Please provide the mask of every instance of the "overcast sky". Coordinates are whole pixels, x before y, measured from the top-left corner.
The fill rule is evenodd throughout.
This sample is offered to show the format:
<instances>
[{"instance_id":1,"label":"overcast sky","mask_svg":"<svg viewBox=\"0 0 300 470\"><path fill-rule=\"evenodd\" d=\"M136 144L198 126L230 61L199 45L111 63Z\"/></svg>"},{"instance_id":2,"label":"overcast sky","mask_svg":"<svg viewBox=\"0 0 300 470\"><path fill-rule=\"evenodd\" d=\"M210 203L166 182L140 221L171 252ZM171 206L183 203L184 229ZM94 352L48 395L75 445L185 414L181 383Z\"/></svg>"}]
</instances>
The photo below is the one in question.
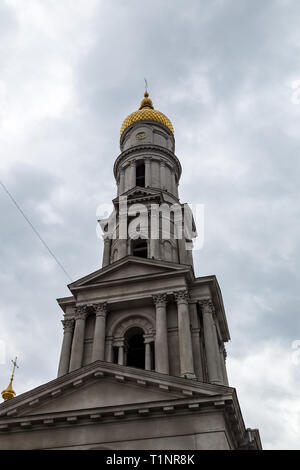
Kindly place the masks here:
<instances>
[{"instance_id":1,"label":"overcast sky","mask_svg":"<svg viewBox=\"0 0 300 470\"><path fill-rule=\"evenodd\" d=\"M299 197L300 45L300 4L298 0L151 0L0 0L0 177L74 280L101 267L102 245L96 235L96 209L99 204L108 202L117 195L112 169L119 152L119 130L126 115L137 109L144 92L144 77L147 77L154 106L169 117L175 129L176 151L183 168L180 186L181 202L205 204L205 241L203 249L194 253L196 276L215 274L221 287L232 340L227 346L230 385L236 387L246 427L259 427L264 449L300 449L300 395L299 263L300 247ZM16 354L21 362L13 386L19 394L56 377L62 337L61 312L55 299L70 294L66 286L69 281L37 238L0 186L1 229L0 234L0 345L5 350L0 362L0 389L6 388L11 372L10 361Z\"/></svg>"}]
</instances>

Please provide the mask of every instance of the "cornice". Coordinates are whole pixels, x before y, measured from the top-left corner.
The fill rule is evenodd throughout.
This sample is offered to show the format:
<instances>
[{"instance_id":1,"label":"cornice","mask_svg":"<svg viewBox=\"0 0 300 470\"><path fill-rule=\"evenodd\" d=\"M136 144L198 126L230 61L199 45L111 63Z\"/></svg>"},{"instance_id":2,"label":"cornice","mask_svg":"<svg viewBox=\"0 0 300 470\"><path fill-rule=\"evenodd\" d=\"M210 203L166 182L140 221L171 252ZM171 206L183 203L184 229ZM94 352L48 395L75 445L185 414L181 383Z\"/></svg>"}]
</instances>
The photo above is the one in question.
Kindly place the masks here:
<instances>
[{"instance_id":1,"label":"cornice","mask_svg":"<svg viewBox=\"0 0 300 470\"><path fill-rule=\"evenodd\" d=\"M13 432L22 432L34 429L39 430L51 427L57 428L109 422L122 419L126 421L148 417L159 417L168 414L180 414L222 411L231 433L239 447L247 434L234 388L202 382L150 371L141 370L102 361L98 361L65 375L1 404L0 409L0 433ZM40 405L65 393L86 385L88 381L102 380L106 378L125 384L134 385L138 387L156 387L162 392L166 392L166 398L158 401L126 404L58 412L47 412L39 414L31 414L35 407ZM174 392L181 394L181 397L170 397L167 392Z\"/></svg>"},{"instance_id":2,"label":"cornice","mask_svg":"<svg viewBox=\"0 0 300 470\"><path fill-rule=\"evenodd\" d=\"M38 398L39 405L44 398L48 398L58 396L66 390L82 385L87 379L94 378L113 377L117 379L121 376L128 382L134 382L140 385L151 385L159 387L161 389L177 391L180 390L186 390L190 396L194 393L202 395L216 395L223 393L234 392L233 388L220 385L216 385L159 373L154 371L138 370L133 368L99 360L74 371L64 375L38 387L0 404L0 424L4 416L14 416L25 407L36 405Z\"/></svg>"},{"instance_id":3,"label":"cornice","mask_svg":"<svg viewBox=\"0 0 300 470\"><path fill-rule=\"evenodd\" d=\"M171 138L173 142L174 147L175 145L175 140L174 133L166 126L160 122L156 121L148 120L140 120L133 123L125 129L124 130L120 137L120 146L122 146L127 137L128 133L130 133L134 127L140 127L142 123L142 125L154 125L156 128L159 127L164 131L162 135L166 132Z\"/></svg>"},{"instance_id":4,"label":"cornice","mask_svg":"<svg viewBox=\"0 0 300 470\"><path fill-rule=\"evenodd\" d=\"M197 398L168 399L157 401L134 404L94 408L82 410L74 410L62 412L55 412L38 415L30 415L2 420L0 420L0 435L4 432L23 432L27 430L39 430L52 428L66 428L71 426L92 425L96 423L103 424L116 421L130 421L144 418L145 417L153 417L157 418L172 414L175 415L182 415L213 411L221 407L228 411L227 415L230 416L231 407L233 406L231 395L221 396Z\"/></svg>"},{"instance_id":5,"label":"cornice","mask_svg":"<svg viewBox=\"0 0 300 470\"><path fill-rule=\"evenodd\" d=\"M147 151L147 150L159 152L168 156L174 161L177 166L178 174L178 180L181 178L182 168L179 160L173 152L166 148L158 145L152 144L142 144L130 148L122 152L117 158L114 164L113 171L116 180L117 178L117 168L122 160L128 156L133 155L142 151Z\"/></svg>"}]
</instances>

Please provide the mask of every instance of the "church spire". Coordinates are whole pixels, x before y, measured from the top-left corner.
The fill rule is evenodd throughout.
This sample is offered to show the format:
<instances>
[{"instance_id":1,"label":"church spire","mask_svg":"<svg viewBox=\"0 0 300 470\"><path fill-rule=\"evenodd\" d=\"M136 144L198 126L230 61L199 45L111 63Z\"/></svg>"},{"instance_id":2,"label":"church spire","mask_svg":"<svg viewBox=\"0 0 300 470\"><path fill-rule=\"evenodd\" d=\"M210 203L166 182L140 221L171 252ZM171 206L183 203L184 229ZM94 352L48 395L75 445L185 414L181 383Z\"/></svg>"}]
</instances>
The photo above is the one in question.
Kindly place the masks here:
<instances>
[{"instance_id":1,"label":"church spire","mask_svg":"<svg viewBox=\"0 0 300 470\"><path fill-rule=\"evenodd\" d=\"M13 389L12 385L14 377L15 371L15 369L19 367L17 364L17 358L16 356L15 360L10 361L13 363L13 369L11 378L10 382L8 386L5 390L2 391L2 397L4 401L6 401L10 399L15 397L16 393Z\"/></svg>"}]
</instances>

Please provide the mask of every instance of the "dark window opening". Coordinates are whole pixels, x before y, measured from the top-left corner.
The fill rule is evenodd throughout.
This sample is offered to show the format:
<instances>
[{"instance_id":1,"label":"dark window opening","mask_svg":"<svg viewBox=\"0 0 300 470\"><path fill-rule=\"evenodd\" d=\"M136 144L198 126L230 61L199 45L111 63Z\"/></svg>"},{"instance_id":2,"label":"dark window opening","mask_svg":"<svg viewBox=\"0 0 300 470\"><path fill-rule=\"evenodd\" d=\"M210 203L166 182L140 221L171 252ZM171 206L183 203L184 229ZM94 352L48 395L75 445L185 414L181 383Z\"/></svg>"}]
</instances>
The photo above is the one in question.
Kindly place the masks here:
<instances>
[{"instance_id":1,"label":"dark window opening","mask_svg":"<svg viewBox=\"0 0 300 470\"><path fill-rule=\"evenodd\" d=\"M118 347L113 347L113 363L118 364Z\"/></svg>"},{"instance_id":2,"label":"dark window opening","mask_svg":"<svg viewBox=\"0 0 300 470\"><path fill-rule=\"evenodd\" d=\"M154 370L155 370L155 345L153 341L151 344L150 342L151 354L151 369Z\"/></svg>"},{"instance_id":3,"label":"dark window opening","mask_svg":"<svg viewBox=\"0 0 300 470\"><path fill-rule=\"evenodd\" d=\"M145 187L145 164L142 162L136 164L136 186Z\"/></svg>"},{"instance_id":4,"label":"dark window opening","mask_svg":"<svg viewBox=\"0 0 300 470\"><path fill-rule=\"evenodd\" d=\"M138 240L134 240L132 243L132 255L144 258L147 258L148 256L148 251L147 240L143 240L139 239Z\"/></svg>"},{"instance_id":5,"label":"dark window opening","mask_svg":"<svg viewBox=\"0 0 300 470\"><path fill-rule=\"evenodd\" d=\"M127 366L132 367L143 369L145 368L145 347L143 335L143 331L139 328L132 328L126 333L125 337L127 344Z\"/></svg>"}]
</instances>

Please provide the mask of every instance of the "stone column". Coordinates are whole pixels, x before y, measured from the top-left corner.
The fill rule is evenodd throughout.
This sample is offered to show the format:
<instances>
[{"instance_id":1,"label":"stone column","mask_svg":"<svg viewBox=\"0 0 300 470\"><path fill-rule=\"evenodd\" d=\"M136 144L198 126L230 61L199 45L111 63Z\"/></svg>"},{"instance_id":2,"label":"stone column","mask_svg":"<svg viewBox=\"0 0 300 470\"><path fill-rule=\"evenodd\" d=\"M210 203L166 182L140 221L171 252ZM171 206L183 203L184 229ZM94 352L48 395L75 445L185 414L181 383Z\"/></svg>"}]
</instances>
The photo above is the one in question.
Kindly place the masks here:
<instances>
[{"instance_id":1,"label":"stone column","mask_svg":"<svg viewBox=\"0 0 300 470\"><path fill-rule=\"evenodd\" d=\"M176 189L175 172L173 168L171 170L171 190L172 194L176 196Z\"/></svg>"},{"instance_id":2,"label":"stone column","mask_svg":"<svg viewBox=\"0 0 300 470\"><path fill-rule=\"evenodd\" d=\"M150 218L150 253L150 258L159 259L160 259L160 220L161 214L157 207L158 206L153 205L153 209L151 205Z\"/></svg>"},{"instance_id":3,"label":"stone column","mask_svg":"<svg viewBox=\"0 0 300 470\"><path fill-rule=\"evenodd\" d=\"M70 357L71 353L72 339L74 327L74 321L75 320L72 319L68 320L62 320L62 321L64 332L62 347L61 352L58 373L58 377L59 377L67 373L68 373L69 369Z\"/></svg>"},{"instance_id":4,"label":"stone column","mask_svg":"<svg viewBox=\"0 0 300 470\"><path fill-rule=\"evenodd\" d=\"M178 199L179 197L179 182L180 181L176 182L176 195Z\"/></svg>"},{"instance_id":5,"label":"stone column","mask_svg":"<svg viewBox=\"0 0 300 470\"><path fill-rule=\"evenodd\" d=\"M87 306L80 306L76 307L75 314L75 327L72 344L71 357L70 362L70 366L69 370L70 372L81 367L82 363L84 344L85 321L87 314Z\"/></svg>"},{"instance_id":6,"label":"stone column","mask_svg":"<svg viewBox=\"0 0 300 470\"><path fill-rule=\"evenodd\" d=\"M202 309L203 320L204 338L206 354L208 371L209 379L210 382L216 384L223 384L222 370L220 360L220 356L217 333L216 328L214 317L214 308L212 302L209 300L205 300L200 302Z\"/></svg>"},{"instance_id":7,"label":"stone column","mask_svg":"<svg viewBox=\"0 0 300 470\"><path fill-rule=\"evenodd\" d=\"M159 249L160 247L160 240L158 239L153 239L155 238L151 239L150 240L150 256L148 257L156 259L160 259Z\"/></svg>"},{"instance_id":8,"label":"stone column","mask_svg":"<svg viewBox=\"0 0 300 470\"><path fill-rule=\"evenodd\" d=\"M178 328L179 344L180 362L181 376L188 378L195 378L192 345L191 332L189 310L189 306L188 302L189 296L187 289L182 291L176 292L175 291L174 296L177 303L178 313Z\"/></svg>"},{"instance_id":9,"label":"stone column","mask_svg":"<svg viewBox=\"0 0 300 470\"><path fill-rule=\"evenodd\" d=\"M119 239L119 246L118 255L118 259L120 259L126 256L127 256L127 239Z\"/></svg>"},{"instance_id":10,"label":"stone column","mask_svg":"<svg viewBox=\"0 0 300 470\"><path fill-rule=\"evenodd\" d=\"M120 337L115 340L114 339L113 346L117 348L118 348L118 358L117 363L120 365L125 365L125 339L124 337Z\"/></svg>"},{"instance_id":11,"label":"stone column","mask_svg":"<svg viewBox=\"0 0 300 470\"><path fill-rule=\"evenodd\" d=\"M122 346L119 346L118 351L118 364L120 365L124 365L124 345L120 345Z\"/></svg>"},{"instance_id":12,"label":"stone column","mask_svg":"<svg viewBox=\"0 0 300 470\"><path fill-rule=\"evenodd\" d=\"M151 350L150 343L146 343L145 346L145 370L151 370Z\"/></svg>"},{"instance_id":13,"label":"stone column","mask_svg":"<svg viewBox=\"0 0 300 470\"><path fill-rule=\"evenodd\" d=\"M160 185L161 189L166 189L166 178L165 163L164 161L160 161Z\"/></svg>"},{"instance_id":14,"label":"stone column","mask_svg":"<svg viewBox=\"0 0 300 470\"><path fill-rule=\"evenodd\" d=\"M130 189L136 186L136 162L137 161L133 160L130 162L131 174L131 182Z\"/></svg>"},{"instance_id":15,"label":"stone column","mask_svg":"<svg viewBox=\"0 0 300 470\"><path fill-rule=\"evenodd\" d=\"M122 195L125 191L125 173L123 168L121 168L120 171L120 177L119 190L119 194Z\"/></svg>"},{"instance_id":16,"label":"stone column","mask_svg":"<svg viewBox=\"0 0 300 470\"><path fill-rule=\"evenodd\" d=\"M110 264L110 260L111 244L111 238L105 236L104 241L103 257L103 261L102 266L104 267Z\"/></svg>"},{"instance_id":17,"label":"stone column","mask_svg":"<svg viewBox=\"0 0 300 470\"><path fill-rule=\"evenodd\" d=\"M153 342L153 338L152 336L144 335L143 334L145 346L145 370L150 370L152 369L151 352L151 342Z\"/></svg>"},{"instance_id":18,"label":"stone column","mask_svg":"<svg viewBox=\"0 0 300 470\"><path fill-rule=\"evenodd\" d=\"M92 355L92 362L99 360L104 360L105 350L105 338L106 326L107 304L105 303L101 303L93 305L95 311L96 317L94 336L93 348Z\"/></svg>"},{"instance_id":19,"label":"stone column","mask_svg":"<svg viewBox=\"0 0 300 470\"><path fill-rule=\"evenodd\" d=\"M200 328L192 328L192 344L193 350L194 364L195 374L197 378L201 381L203 381L203 370L201 353L200 340Z\"/></svg>"},{"instance_id":20,"label":"stone column","mask_svg":"<svg viewBox=\"0 0 300 470\"><path fill-rule=\"evenodd\" d=\"M113 362L113 337L111 336L107 338L106 345L105 360L108 362Z\"/></svg>"},{"instance_id":21,"label":"stone column","mask_svg":"<svg viewBox=\"0 0 300 470\"><path fill-rule=\"evenodd\" d=\"M145 161L145 187L151 187L152 183L151 166L151 158L146 158Z\"/></svg>"},{"instance_id":22,"label":"stone column","mask_svg":"<svg viewBox=\"0 0 300 470\"><path fill-rule=\"evenodd\" d=\"M166 312L167 298L166 294L159 294L153 296L153 300L155 305L156 311L156 325L155 348L155 370L162 373L169 374L168 342L167 327L167 314Z\"/></svg>"}]
</instances>

